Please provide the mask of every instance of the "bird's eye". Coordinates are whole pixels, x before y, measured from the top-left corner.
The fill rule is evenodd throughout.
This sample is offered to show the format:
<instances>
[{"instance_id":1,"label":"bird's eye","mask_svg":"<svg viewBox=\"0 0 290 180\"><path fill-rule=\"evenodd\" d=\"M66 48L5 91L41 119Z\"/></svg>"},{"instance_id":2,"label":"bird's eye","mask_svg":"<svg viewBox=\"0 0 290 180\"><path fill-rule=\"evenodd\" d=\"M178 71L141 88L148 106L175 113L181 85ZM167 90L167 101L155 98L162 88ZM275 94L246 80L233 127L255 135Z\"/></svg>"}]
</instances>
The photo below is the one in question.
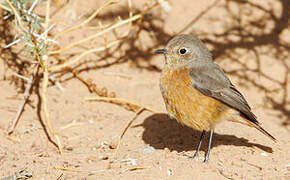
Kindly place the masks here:
<instances>
[{"instance_id":1,"label":"bird's eye","mask_svg":"<svg viewBox=\"0 0 290 180\"><path fill-rule=\"evenodd\" d=\"M179 49L179 53L182 55L183 55L188 51L184 48L180 48L182 49Z\"/></svg>"}]
</instances>

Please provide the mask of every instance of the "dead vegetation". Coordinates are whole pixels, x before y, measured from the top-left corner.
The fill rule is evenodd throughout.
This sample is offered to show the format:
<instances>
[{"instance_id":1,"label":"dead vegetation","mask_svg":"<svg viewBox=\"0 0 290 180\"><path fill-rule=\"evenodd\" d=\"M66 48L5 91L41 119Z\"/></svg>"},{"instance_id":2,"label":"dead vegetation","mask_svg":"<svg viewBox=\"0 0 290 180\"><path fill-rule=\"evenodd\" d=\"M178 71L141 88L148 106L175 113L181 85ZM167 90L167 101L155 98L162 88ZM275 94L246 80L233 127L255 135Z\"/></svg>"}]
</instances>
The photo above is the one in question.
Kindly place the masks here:
<instances>
[{"instance_id":1,"label":"dead vegetation","mask_svg":"<svg viewBox=\"0 0 290 180\"><path fill-rule=\"evenodd\" d=\"M37 107L37 111L42 125L50 141L58 147L60 153L62 153L62 144L59 135L54 129L50 121L50 116L47 107L47 88L50 82L54 84L61 90L63 89L60 84L62 76L70 73L72 78L76 78L86 85L90 93L94 93L104 98L108 97L113 99L108 102L115 101L116 96L115 92L108 92L107 88L98 88L97 85L90 80L83 79L79 74L80 72L97 68L105 67L126 60L131 53L135 43L141 31L146 31L154 27L151 21L148 17L149 11L159 5L160 2L151 0L145 1L142 9L133 9L132 1L128 0L125 8L120 12L115 12L107 18L105 14L100 16L100 13L105 9L111 6L116 6L121 2L115 1L108 1L88 15L79 22L67 27L62 31L56 33L52 30L58 28L59 24L68 24L65 22L55 22L51 8L53 7L59 11L73 4L73 2L52 2L49 0L45 2L45 16L41 17L33 12L36 7L41 3L37 0L31 1L26 1L6 0L6 4L1 4L1 8L5 10L4 15L2 12L2 33L4 37L5 48L1 49L5 56L4 61L6 66L6 70L12 72L14 76L11 80L16 86L24 90L23 96L23 100L20 105L17 113L8 130L9 136L13 133L26 105L29 101L31 94L37 93L41 103ZM93 33L87 37L74 41L62 46L60 41L74 31L85 31L88 29L94 29ZM86 57L93 54L101 57L100 58L86 61ZM138 105L130 105L130 107L135 107L134 112L142 108ZM97 18L98 25L91 26L92 21L96 21ZM6 27L13 28L16 32L7 31ZM149 49L143 50L143 55L147 53ZM81 49L76 54L74 48ZM155 34L150 36L155 39ZM126 100L117 99L123 101L127 104ZM116 56L117 52L122 55ZM109 33L111 39L107 38ZM143 109L153 111L148 108Z\"/></svg>"}]
</instances>

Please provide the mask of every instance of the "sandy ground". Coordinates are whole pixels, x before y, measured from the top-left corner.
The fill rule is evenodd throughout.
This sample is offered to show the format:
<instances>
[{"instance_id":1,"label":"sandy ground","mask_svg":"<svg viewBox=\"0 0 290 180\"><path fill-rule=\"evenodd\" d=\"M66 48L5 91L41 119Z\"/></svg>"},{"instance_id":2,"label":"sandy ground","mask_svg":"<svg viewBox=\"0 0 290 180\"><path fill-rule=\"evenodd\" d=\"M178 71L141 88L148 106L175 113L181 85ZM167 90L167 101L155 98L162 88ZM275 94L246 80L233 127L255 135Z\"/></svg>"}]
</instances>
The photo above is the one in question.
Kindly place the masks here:
<instances>
[{"instance_id":1,"label":"sandy ground","mask_svg":"<svg viewBox=\"0 0 290 180\"><path fill-rule=\"evenodd\" d=\"M130 49L122 62L104 67L89 68L79 74L86 79L90 79L100 87L106 87L109 92L115 92L117 96L157 110L159 114L143 113L126 133L120 147L116 162L113 158L114 148L118 136L126 124L135 114L119 106L100 102L84 102L82 98L97 96L90 94L87 87L69 73L60 77L61 84L65 89L64 93L51 84L48 89L48 108L53 126L59 134L64 147L64 152L61 156L56 147L48 141L36 113L38 101L37 95L32 95L30 105L26 106L25 110L14 134L8 137L7 130L10 122L14 117L22 98L19 88L12 83L9 73L4 71L5 58L0 65L0 166L0 177L6 177L24 168L33 174L32 179L177 179L290 179L290 157L289 80L289 46L289 8L286 1L267 1L258 5L209 0L203 1L180 0L170 2L173 8L167 14L159 7L152 10L151 20L156 20L161 29L150 29L156 36L155 40L150 39L145 32L139 49ZM167 116L159 88L160 69L163 65L163 56L151 56L151 47L163 47L170 37L179 32L190 23L192 24L184 32L197 34L207 45L212 50L217 63L223 66L235 85L245 96L264 128L279 140L276 144L255 129L238 124L227 122L219 124L216 128L209 163L202 163L207 144L203 142L200 160L189 159L186 155L194 155L200 132L182 126ZM102 2L88 1L75 3L73 11L78 17L86 8L97 9ZM54 19L74 17L56 11ZM64 44L79 38L76 32L63 41ZM134 7L142 7L142 3L136 0ZM76 121L76 126L66 126ZM272 20L270 14L278 18ZM260 74L254 70L261 68Z\"/></svg>"}]
</instances>

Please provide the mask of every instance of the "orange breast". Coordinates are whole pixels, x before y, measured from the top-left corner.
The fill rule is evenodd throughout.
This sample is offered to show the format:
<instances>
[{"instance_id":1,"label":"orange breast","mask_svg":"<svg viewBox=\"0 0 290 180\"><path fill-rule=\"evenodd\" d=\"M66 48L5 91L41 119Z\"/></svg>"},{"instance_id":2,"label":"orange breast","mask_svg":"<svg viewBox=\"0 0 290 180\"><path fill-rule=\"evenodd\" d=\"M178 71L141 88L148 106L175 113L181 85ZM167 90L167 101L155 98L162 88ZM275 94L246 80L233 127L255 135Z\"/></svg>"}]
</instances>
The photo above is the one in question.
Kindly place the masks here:
<instances>
[{"instance_id":1,"label":"orange breast","mask_svg":"<svg viewBox=\"0 0 290 180\"><path fill-rule=\"evenodd\" d=\"M214 127L220 121L228 119L232 112L230 107L215 99L204 95L197 90L192 86L193 81L189 74L189 69L181 69L171 70L165 67L161 76L160 83L160 87L166 106L169 115L173 116L177 121L190 127L199 130L208 130Z\"/></svg>"}]
</instances>

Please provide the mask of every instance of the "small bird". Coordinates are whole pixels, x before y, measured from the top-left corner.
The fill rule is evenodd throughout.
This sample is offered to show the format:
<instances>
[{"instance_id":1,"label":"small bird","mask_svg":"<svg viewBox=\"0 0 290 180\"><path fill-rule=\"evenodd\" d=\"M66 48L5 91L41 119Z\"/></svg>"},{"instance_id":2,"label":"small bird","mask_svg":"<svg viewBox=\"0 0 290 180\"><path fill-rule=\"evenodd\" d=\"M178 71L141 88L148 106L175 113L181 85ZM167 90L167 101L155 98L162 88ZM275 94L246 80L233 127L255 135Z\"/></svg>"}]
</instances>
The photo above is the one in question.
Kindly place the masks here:
<instances>
[{"instance_id":1,"label":"small bird","mask_svg":"<svg viewBox=\"0 0 290 180\"><path fill-rule=\"evenodd\" d=\"M199 39L189 35L182 34L175 37L168 42L165 49L154 50L156 54L165 54L165 67L163 68L160 80L160 89L169 115L174 118L180 123L197 130L202 131L196 151L193 157L198 157L202 141L206 131L210 131L208 148L204 161L208 163L213 135L215 126L220 122L226 120L241 123L255 128L276 142L274 137L260 126L256 116L251 111L251 109L244 97L236 88L218 65L213 62L211 54L204 44Z\"/></svg>"}]
</instances>

